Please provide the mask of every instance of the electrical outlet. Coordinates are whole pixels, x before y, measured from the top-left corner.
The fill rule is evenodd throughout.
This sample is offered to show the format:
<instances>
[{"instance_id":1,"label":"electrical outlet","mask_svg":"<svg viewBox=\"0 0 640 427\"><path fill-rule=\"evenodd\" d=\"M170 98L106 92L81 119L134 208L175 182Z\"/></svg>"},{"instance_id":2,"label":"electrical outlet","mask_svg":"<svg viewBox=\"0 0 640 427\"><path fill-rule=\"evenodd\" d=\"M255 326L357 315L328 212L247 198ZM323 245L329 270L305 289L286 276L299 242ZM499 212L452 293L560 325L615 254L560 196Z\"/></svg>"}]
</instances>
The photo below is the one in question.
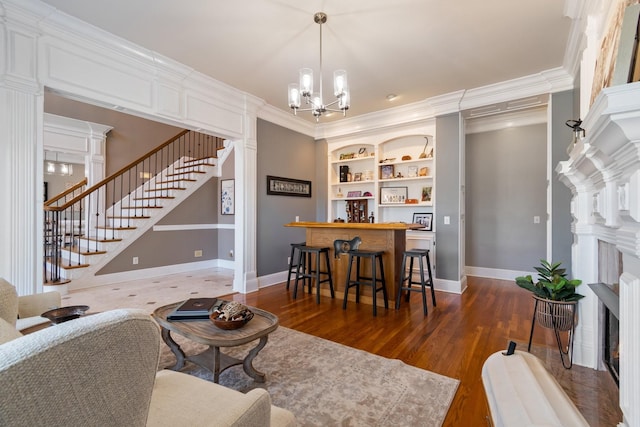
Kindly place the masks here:
<instances>
[{"instance_id":1,"label":"electrical outlet","mask_svg":"<svg viewBox=\"0 0 640 427\"><path fill-rule=\"evenodd\" d=\"M290 265L291 261L291 257L287 257L287 265Z\"/></svg>"},{"instance_id":2,"label":"electrical outlet","mask_svg":"<svg viewBox=\"0 0 640 427\"><path fill-rule=\"evenodd\" d=\"M202 257L203 253L203 251L201 250L195 250L194 253L194 257Z\"/></svg>"},{"instance_id":3,"label":"electrical outlet","mask_svg":"<svg viewBox=\"0 0 640 427\"><path fill-rule=\"evenodd\" d=\"M137 265L139 262L139 258L137 257L133 257L132 260L133 265Z\"/></svg>"}]
</instances>

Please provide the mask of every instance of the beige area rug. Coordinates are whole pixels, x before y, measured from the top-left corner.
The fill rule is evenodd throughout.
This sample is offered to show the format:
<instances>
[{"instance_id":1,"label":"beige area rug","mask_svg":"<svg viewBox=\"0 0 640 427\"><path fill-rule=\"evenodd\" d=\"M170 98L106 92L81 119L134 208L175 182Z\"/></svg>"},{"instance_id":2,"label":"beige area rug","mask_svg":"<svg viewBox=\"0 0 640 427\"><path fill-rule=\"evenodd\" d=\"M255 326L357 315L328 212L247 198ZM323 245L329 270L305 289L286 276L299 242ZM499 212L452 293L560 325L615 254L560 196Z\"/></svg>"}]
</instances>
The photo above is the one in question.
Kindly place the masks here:
<instances>
[{"instance_id":1,"label":"beige area rug","mask_svg":"<svg viewBox=\"0 0 640 427\"><path fill-rule=\"evenodd\" d=\"M407 365L401 361L389 359L286 328L280 327L270 335L268 343L254 361L254 368L267 374L267 383L256 383L245 374L241 366L232 367L221 374L220 384L244 392L257 387L262 387L269 391L273 404L288 409L296 415L299 425L306 426L441 426L459 384L457 380ZM207 347L189 341L182 337L175 337L187 354L194 354ZM171 367L175 362L175 356L165 344L162 350L160 367ZM190 363L184 368L192 374L211 380L212 374ZM234 356L245 355L253 345L226 349L226 353Z\"/></svg>"}]
</instances>

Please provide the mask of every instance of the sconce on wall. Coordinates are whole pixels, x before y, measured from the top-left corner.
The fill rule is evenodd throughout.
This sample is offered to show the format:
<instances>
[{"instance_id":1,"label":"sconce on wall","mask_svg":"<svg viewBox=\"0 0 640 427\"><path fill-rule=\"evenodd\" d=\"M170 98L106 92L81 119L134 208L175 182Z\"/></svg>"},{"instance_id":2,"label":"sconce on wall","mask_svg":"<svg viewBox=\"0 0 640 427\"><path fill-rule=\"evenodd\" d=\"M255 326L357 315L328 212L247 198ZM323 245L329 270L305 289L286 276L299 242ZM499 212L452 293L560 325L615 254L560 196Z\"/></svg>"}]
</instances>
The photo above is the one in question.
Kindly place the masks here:
<instances>
[{"instance_id":1,"label":"sconce on wall","mask_svg":"<svg viewBox=\"0 0 640 427\"><path fill-rule=\"evenodd\" d=\"M571 150L575 145L579 141L586 137L585 130L581 126L583 120L579 119L575 120L571 119L566 121L565 125L573 129L573 139L571 144L568 149Z\"/></svg>"}]
</instances>

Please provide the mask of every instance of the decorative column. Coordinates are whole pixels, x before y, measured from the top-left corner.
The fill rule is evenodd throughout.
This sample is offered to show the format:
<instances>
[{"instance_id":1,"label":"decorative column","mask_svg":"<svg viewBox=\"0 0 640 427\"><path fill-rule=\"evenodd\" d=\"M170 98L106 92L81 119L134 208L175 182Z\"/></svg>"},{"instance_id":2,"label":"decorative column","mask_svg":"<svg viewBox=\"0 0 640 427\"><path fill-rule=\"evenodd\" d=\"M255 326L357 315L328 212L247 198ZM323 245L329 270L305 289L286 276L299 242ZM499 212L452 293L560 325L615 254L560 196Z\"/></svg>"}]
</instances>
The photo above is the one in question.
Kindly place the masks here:
<instances>
[{"instance_id":1,"label":"decorative column","mask_svg":"<svg viewBox=\"0 0 640 427\"><path fill-rule=\"evenodd\" d=\"M20 295L35 293L42 289L42 245L43 221L42 208L43 198L42 141L40 125L42 121L43 89L37 79L37 29L27 23L28 17L6 4L0 6L0 183L0 197L2 201L0 209L0 254L0 275L16 287Z\"/></svg>"}]
</instances>

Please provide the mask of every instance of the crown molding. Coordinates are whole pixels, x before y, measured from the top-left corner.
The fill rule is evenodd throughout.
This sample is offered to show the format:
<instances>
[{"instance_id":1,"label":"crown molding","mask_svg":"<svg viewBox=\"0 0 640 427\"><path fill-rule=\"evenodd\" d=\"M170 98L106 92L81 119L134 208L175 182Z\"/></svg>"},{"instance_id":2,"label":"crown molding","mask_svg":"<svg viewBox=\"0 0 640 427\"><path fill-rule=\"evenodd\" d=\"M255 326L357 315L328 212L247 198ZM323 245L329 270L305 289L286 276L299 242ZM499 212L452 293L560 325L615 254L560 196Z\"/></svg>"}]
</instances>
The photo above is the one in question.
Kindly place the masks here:
<instances>
[{"instance_id":1,"label":"crown molding","mask_svg":"<svg viewBox=\"0 0 640 427\"><path fill-rule=\"evenodd\" d=\"M257 114L258 118L265 120L269 122L303 134L307 136L315 138L317 125L295 115L290 112L286 112L269 104L264 103L264 105L258 110Z\"/></svg>"},{"instance_id":2,"label":"crown molding","mask_svg":"<svg viewBox=\"0 0 640 427\"><path fill-rule=\"evenodd\" d=\"M508 128L518 127L536 124L547 123L547 111L544 105L539 107L526 109L517 111L510 111L497 115L493 115L465 119L465 134L471 134L492 131Z\"/></svg>"}]
</instances>

